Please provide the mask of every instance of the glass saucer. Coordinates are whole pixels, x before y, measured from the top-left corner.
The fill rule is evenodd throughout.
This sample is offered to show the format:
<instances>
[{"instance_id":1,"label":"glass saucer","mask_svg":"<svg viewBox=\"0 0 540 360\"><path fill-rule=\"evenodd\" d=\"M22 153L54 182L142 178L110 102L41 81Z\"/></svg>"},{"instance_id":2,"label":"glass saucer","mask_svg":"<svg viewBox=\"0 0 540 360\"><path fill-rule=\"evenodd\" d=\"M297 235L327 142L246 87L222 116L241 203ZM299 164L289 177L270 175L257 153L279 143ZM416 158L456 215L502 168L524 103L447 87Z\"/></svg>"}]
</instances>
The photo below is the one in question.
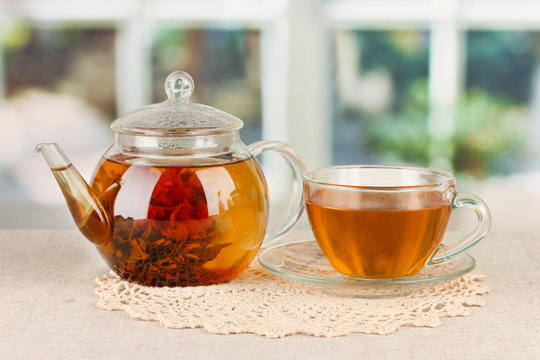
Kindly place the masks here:
<instances>
[{"instance_id":1,"label":"glass saucer","mask_svg":"<svg viewBox=\"0 0 540 360\"><path fill-rule=\"evenodd\" d=\"M469 272L475 268L476 262L472 256L465 254L439 264L425 266L418 275L391 279L367 279L347 277L336 272L329 263L314 240L308 240L277 245L264 250L259 254L259 262L267 270L283 278L332 295L347 297L380 298L403 296L422 289L430 288L457 278Z\"/></svg>"}]
</instances>

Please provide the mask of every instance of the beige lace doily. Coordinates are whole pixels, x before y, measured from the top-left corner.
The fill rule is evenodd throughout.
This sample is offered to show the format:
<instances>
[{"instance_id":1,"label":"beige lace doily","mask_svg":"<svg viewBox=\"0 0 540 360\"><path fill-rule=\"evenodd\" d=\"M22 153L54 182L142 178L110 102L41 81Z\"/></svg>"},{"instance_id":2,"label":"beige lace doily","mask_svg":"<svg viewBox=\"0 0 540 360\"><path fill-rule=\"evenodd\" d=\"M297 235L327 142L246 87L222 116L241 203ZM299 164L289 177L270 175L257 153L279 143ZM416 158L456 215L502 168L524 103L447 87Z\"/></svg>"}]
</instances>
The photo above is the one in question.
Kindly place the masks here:
<instances>
[{"instance_id":1,"label":"beige lace doily","mask_svg":"<svg viewBox=\"0 0 540 360\"><path fill-rule=\"evenodd\" d=\"M387 299L360 299L335 297L285 280L264 271L256 261L236 279L228 283L202 287L155 288L129 283L112 273L96 278L95 292L99 299L97 306L108 311L123 310L131 317L147 321L158 321L166 328L203 328L209 332L219 334L252 333L272 338L278 338L293 334L303 334L328 337L340 336L352 333L387 334L397 331L402 326L436 327L441 325L441 317L470 316L470 306L482 306L486 303L482 295L489 293L489 288L479 282L485 275L469 274L445 284L430 289L418 291L407 296Z\"/></svg>"}]
</instances>

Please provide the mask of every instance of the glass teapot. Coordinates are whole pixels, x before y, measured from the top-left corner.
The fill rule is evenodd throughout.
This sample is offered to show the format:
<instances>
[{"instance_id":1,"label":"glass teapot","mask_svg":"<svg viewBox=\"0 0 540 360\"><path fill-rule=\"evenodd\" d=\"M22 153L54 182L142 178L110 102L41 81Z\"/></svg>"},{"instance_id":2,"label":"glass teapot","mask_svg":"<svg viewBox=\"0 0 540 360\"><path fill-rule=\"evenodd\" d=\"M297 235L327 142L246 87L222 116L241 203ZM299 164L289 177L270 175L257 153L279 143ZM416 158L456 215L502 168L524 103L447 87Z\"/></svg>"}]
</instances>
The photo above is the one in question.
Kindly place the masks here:
<instances>
[{"instance_id":1,"label":"glass teapot","mask_svg":"<svg viewBox=\"0 0 540 360\"><path fill-rule=\"evenodd\" d=\"M114 121L111 126L115 133L115 141L100 161L88 185L56 143L37 144L36 150L44 156L60 187L78 228L96 247L111 269L126 280L150 286L182 286L212 284L232 279L245 269L255 256L266 234L266 241L272 241L290 231L303 212L302 185L301 177L305 167L296 152L286 144L276 141L262 141L246 146L241 142L237 131L244 125L238 118L217 109L187 101L194 90L194 81L188 73L177 71L167 77L164 85L169 100L135 110ZM267 231L268 213L267 183L255 156L266 150L275 150L283 156L293 173L292 189L286 211Z\"/></svg>"}]
</instances>

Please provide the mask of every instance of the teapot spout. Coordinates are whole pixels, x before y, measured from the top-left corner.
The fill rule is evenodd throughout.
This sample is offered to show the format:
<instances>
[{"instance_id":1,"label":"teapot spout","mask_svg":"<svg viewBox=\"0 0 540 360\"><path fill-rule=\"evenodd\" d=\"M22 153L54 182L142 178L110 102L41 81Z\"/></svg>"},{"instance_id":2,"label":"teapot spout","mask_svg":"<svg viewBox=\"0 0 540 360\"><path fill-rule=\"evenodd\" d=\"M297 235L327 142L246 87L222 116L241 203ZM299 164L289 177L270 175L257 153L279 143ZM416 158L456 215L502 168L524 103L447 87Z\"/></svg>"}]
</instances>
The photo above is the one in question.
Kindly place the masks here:
<instances>
[{"instance_id":1,"label":"teapot spout","mask_svg":"<svg viewBox=\"0 0 540 360\"><path fill-rule=\"evenodd\" d=\"M79 229L85 237L98 246L104 246L109 242L111 230L110 222L106 212L101 203L90 187L57 144L55 143L43 143L37 145L35 151L42 154L55 177L61 189L74 220Z\"/></svg>"}]
</instances>

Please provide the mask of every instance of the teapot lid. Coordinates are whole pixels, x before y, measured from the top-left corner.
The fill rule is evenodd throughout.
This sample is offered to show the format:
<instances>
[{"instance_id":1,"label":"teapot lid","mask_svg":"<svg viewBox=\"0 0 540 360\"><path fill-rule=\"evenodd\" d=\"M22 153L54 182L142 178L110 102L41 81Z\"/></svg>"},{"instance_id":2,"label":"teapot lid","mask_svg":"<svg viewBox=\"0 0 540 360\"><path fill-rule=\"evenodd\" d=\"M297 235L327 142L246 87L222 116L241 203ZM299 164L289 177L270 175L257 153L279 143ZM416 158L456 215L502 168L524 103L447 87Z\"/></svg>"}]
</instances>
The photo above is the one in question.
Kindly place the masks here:
<instances>
[{"instance_id":1,"label":"teapot lid","mask_svg":"<svg viewBox=\"0 0 540 360\"><path fill-rule=\"evenodd\" d=\"M115 132L134 135L169 136L204 135L231 132L242 128L243 122L233 115L209 106L188 102L194 90L194 81L188 73L181 71L177 71L170 74L165 81L165 89L168 99L163 102L150 105L131 111L113 122L110 126Z\"/></svg>"}]
</instances>

